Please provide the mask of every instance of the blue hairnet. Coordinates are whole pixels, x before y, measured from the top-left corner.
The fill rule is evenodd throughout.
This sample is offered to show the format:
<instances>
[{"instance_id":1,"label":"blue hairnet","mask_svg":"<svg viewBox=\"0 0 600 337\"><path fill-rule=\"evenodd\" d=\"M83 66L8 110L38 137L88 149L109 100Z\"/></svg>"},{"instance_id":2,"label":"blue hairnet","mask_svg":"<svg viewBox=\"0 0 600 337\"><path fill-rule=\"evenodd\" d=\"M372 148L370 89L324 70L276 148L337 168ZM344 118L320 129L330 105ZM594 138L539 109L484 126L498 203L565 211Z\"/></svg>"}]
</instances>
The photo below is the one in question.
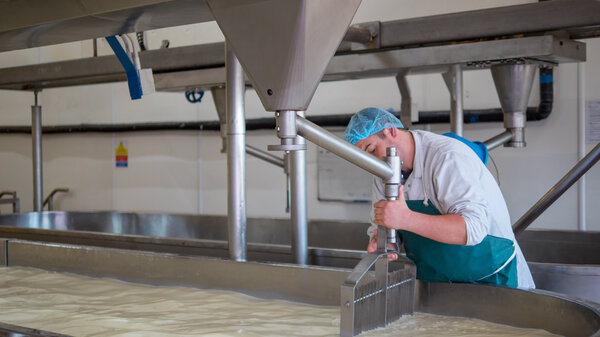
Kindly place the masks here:
<instances>
[{"instance_id":1,"label":"blue hairnet","mask_svg":"<svg viewBox=\"0 0 600 337\"><path fill-rule=\"evenodd\" d=\"M361 110L355 114L351 119L344 133L344 139L350 143L355 144L359 141L368 137L384 129L392 127L403 128L403 125L399 119L389 112L380 108L372 107Z\"/></svg>"}]
</instances>

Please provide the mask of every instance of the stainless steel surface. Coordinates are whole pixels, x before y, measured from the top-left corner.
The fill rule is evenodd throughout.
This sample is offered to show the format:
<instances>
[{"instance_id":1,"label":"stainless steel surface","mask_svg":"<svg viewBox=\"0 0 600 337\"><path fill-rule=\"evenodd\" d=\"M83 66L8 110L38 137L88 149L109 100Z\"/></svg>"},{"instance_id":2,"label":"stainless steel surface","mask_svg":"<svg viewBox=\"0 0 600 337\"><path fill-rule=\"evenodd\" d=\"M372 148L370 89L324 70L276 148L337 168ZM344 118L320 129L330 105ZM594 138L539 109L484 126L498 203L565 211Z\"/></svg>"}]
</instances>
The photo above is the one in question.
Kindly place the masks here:
<instances>
[{"instance_id":1,"label":"stainless steel surface","mask_svg":"<svg viewBox=\"0 0 600 337\"><path fill-rule=\"evenodd\" d=\"M377 49L372 52L358 55L337 55L330 62L326 69L323 80L328 81L375 77L380 76L395 76L401 69L410 68L410 74L436 71L441 72L446 71L449 64L469 64L463 70L487 68L505 58L526 58L532 61L557 63L585 61L586 49L584 43L562 39L549 35L523 38L518 38L395 50ZM223 43L215 43L192 46L144 51L140 53L141 62L145 67L152 68L157 90L185 91L190 88L202 88L207 90L216 86L223 86L226 78L224 66ZM42 64L0 69L0 88L9 89L29 90L33 88L44 88L121 81L125 81L126 77L122 67L114 55Z\"/></svg>"},{"instance_id":2,"label":"stainless steel surface","mask_svg":"<svg viewBox=\"0 0 600 337\"><path fill-rule=\"evenodd\" d=\"M244 101L245 87L243 70L232 49L226 46L227 91L226 95L227 135L227 139L228 209L228 238L230 258L236 261L247 261L247 249L246 232L247 228L246 217L246 192L245 137L245 114Z\"/></svg>"},{"instance_id":3,"label":"stainless steel surface","mask_svg":"<svg viewBox=\"0 0 600 337\"><path fill-rule=\"evenodd\" d=\"M262 1L208 0L208 4L221 30L235 52L249 77L266 110L270 111L285 110L306 110L319 82L323 76L326 67L341 41L360 3L360 0L298 0L284 1L272 0Z\"/></svg>"},{"instance_id":4,"label":"stainless steel surface","mask_svg":"<svg viewBox=\"0 0 600 337\"><path fill-rule=\"evenodd\" d=\"M298 129L298 134L319 146L356 165L371 173L384 179L391 177L394 173L390 167L383 160L378 159L355 146L338 137L332 133L303 118L298 117L296 122Z\"/></svg>"},{"instance_id":5,"label":"stainless steel surface","mask_svg":"<svg viewBox=\"0 0 600 337\"><path fill-rule=\"evenodd\" d=\"M463 109L463 82L461 64L456 64L450 66L448 71L443 73L443 78L450 93L450 131L462 137L463 135L464 116Z\"/></svg>"},{"instance_id":6,"label":"stainless steel surface","mask_svg":"<svg viewBox=\"0 0 600 337\"><path fill-rule=\"evenodd\" d=\"M113 277L128 281L152 284L161 284L233 290L264 298L280 298L320 305L337 305L339 301L339 287L348 273L345 269L335 268L297 266L292 264L270 264L254 262L244 262L196 256L183 256L169 254L105 248L29 242L11 239L8 243L9 258L8 265L32 267L55 271L71 272L99 277Z\"/></svg>"},{"instance_id":7,"label":"stainless steel surface","mask_svg":"<svg viewBox=\"0 0 600 337\"><path fill-rule=\"evenodd\" d=\"M565 294L600 303L600 266L596 265L571 265L547 263L540 263L530 262L529 266L537 287L540 289L550 289L554 292Z\"/></svg>"},{"instance_id":8,"label":"stainless steel surface","mask_svg":"<svg viewBox=\"0 0 600 337\"><path fill-rule=\"evenodd\" d=\"M284 163L284 159L278 157L254 147L249 145L245 145L246 152L247 154L277 166L284 168L285 164Z\"/></svg>"},{"instance_id":9,"label":"stainless steel surface","mask_svg":"<svg viewBox=\"0 0 600 337\"><path fill-rule=\"evenodd\" d=\"M402 163L401 159L397 154L396 147L388 147L386 150L386 155L383 159L391 168L393 172L392 176L383 180L384 186L384 193L386 200L397 200L399 195L399 187L401 183L401 167ZM396 231L382 226L378 226L378 232L380 233L387 232L387 242L383 244L383 251L387 250L387 243L397 243L397 235Z\"/></svg>"},{"instance_id":10,"label":"stainless steel surface","mask_svg":"<svg viewBox=\"0 0 600 337\"><path fill-rule=\"evenodd\" d=\"M362 44L367 44L371 43L374 37L370 29L350 26L347 30L343 38L343 42L344 41L354 42Z\"/></svg>"},{"instance_id":11,"label":"stainless steel surface","mask_svg":"<svg viewBox=\"0 0 600 337\"><path fill-rule=\"evenodd\" d=\"M348 28L343 40L336 51L340 52L358 51L376 49L381 48L380 38L381 22L377 21L372 22L367 22L355 24Z\"/></svg>"},{"instance_id":12,"label":"stainless steel surface","mask_svg":"<svg viewBox=\"0 0 600 337\"><path fill-rule=\"evenodd\" d=\"M542 213L549 207L585 173L599 161L600 157L600 144L598 144L562 178L533 206L513 225L513 231L517 236L522 232Z\"/></svg>"},{"instance_id":13,"label":"stainless steel surface","mask_svg":"<svg viewBox=\"0 0 600 337\"><path fill-rule=\"evenodd\" d=\"M126 81L126 76L122 66L115 55L102 56L86 58L35 65L0 69L0 87L8 89L30 90L34 88L61 87L84 84L122 81ZM162 84L160 74L169 72L193 69L213 68L218 67L219 80L214 86L225 84L225 66L224 43L212 43L200 45L165 49L148 50L140 53L140 59L144 67L152 68L158 85ZM210 81L210 71L203 72L209 77L203 81ZM181 89L186 90L187 86Z\"/></svg>"},{"instance_id":14,"label":"stainless steel surface","mask_svg":"<svg viewBox=\"0 0 600 337\"><path fill-rule=\"evenodd\" d=\"M396 82L399 88L400 93L401 97L401 103L400 118L402 123L405 128L410 128L412 125L412 99L408 82L406 76L411 69L404 69L399 71L396 75Z\"/></svg>"},{"instance_id":15,"label":"stainless steel surface","mask_svg":"<svg viewBox=\"0 0 600 337\"><path fill-rule=\"evenodd\" d=\"M61 334L56 333L37 329L28 328L0 322L0 337L70 337L69 335Z\"/></svg>"},{"instance_id":16,"label":"stainless steel surface","mask_svg":"<svg viewBox=\"0 0 600 337\"><path fill-rule=\"evenodd\" d=\"M33 0L18 0L0 2L0 51L14 50L89 39L181 25L209 21L213 20L204 0L130 0L126 1L114 0L93 1L69 0L60 0L54 1L50 4Z\"/></svg>"},{"instance_id":17,"label":"stainless steel surface","mask_svg":"<svg viewBox=\"0 0 600 337\"><path fill-rule=\"evenodd\" d=\"M32 213L9 214L0 216L0 237L11 237L33 239L33 236L19 236L34 232L36 239L67 243L92 244L84 242L67 240L85 239L87 234L97 240L127 238L118 241L131 241L133 237L176 238L195 240L226 241L228 237L227 224L227 216L189 215L138 213L104 212L30 212ZM352 250L364 250L368 243L366 231L370 224L346 221L311 220L308 225L309 243L312 247ZM252 243L291 245L291 223L289 219L247 218L247 242ZM342 236L334 234L342 232L349 234ZM62 238L67 241L56 241Z\"/></svg>"},{"instance_id":18,"label":"stainless steel surface","mask_svg":"<svg viewBox=\"0 0 600 337\"><path fill-rule=\"evenodd\" d=\"M439 15L394 21L382 26L381 37L383 47L415 45L421 44L471 40L484 37L494 37L549 32L561 30L567 30L568 32L577 27L585 27L593 31L600 23L600 2L592 0L560 0L558 1L545 1L513 6L509 6ZM573 32L572 38L577 39L576 32Z\"/></svg>"},{"instance_id":19,"label":"stainless steel surface","mask_svg":"<svg viewBox=\"0 0 600 337\"><path fill-rule=\"evenodd\" d=\"M467 284L433 283L419 282L416 311L444 315L470 317L513 326L543 329L562 336L598 336L600 332L600 322L597 318L600 313L598 304L581 302L565 296L550 292L537 290L529 291L500 287Z\"/></svg>"},{"instance_id":20,"label":"stainless steel surface","mask_svg":"<svg viewBox=\"0 0 600 337\"><path fill-rule=\"evenodd\" d=\"M11 204L13 213L19 213L20 211L20 200L17 195L17 191L4 191L0 192L0 204ZM8 195L11 197L7 198L2 198L6 195Z\"/></svg>"},{"instance_id":21,"label":"stainless steel surface","mask_svg":"<svg viewBox=\"0 0 600 337\"><path fill-rule=\"evenodd\" d=\"M506 146L515 147L523 147L526 145L524 137L524 132L526 120L527 105L534 79L536 68L533 64L503 64L492 66L491 69L492 75L500 101L504 116L504 127L513 134L512 139L504 145Z\"/></svg>"},{"instance_id":22,"label":"stainless steel surface","mask_svg":"<svg viewBox=\"0 0 600 337\"><path fill-rule=\"evenodd\" d=\"M414 298L416 278L416 268L412 262L406 263L388 262L388 243L397 243L396 231L378 225L377 252L369 253L356 265L351 273L341 286L341 307L340 336L354 336L366 331L383 327L406 314L412 314L414 310ZM391 177L384 179L385 189L385 196L387 200L397 200L399 193L398 189L401 182L401 162L395 147L387 147L384 160L392 169L394 173ZM374 277L365 277L373 267L375 268Z\"/></svg>"},{"instance_id":23,"label":"stainless steel surface","mask_svg":"<svg viewBox=\"0 0 600 337\"><path fill-rule=\"evenodd\" d=\"M27 266L62 272L71 272L100 277L113 277L128 281L165 285L177 285L234 290L263 298L279 298L321 305L337 305L341 302L340 285L350 274L350 270L345 268L304 267L286 264L271 264L248 262L242 263L229 260L92 247L29 242L11 239L8 243L9 257L9 266ZM415 311L445 315L471 317L519 327L544 329L555 334L574 336L590 336L600 334L600 313L598 304L588 303L563 295L538 290L526 291L508 288L466 284L429 283L417 282L416 303Z\"/></svg>"},{"instance_id":24,"label":"stainless steel surface","mask_svg":"<svg viewBox=\"0 0 600 337\"><path fill-rule=\"evenodd\" d=\"M578 155L577 159L580 160L584 158L586 149L586 102L585 98L586 94L585 81L585 63L577 63L578 74L577 95L578 106L577 123L578 136L577 139L577 149ZM578 229L584 231L586 230L586 189L585 175L580 178L578 185Z\"/></svg>"},{"instance_id":25,"label":"stainless steel surface","mask_svg":"<svg viewBox=\"0 0 600 337\"><path fill-rule=\"evenodd\" d=\"M291 165L290 172L290 195L292 231L292 254L296 263L302 265L308 264L308 250L307 203L307 190L306 167L306 150L290 151L290 161ZM297 145L306 145L305 139L300 136L296 136L294 142ZM304 117L304 111L298 111L296 116Z\"/></svg>"},{"instance_id":26,"label":"stainless steel surface","mask_svg":"<svg viewBox=\"0 0 600 337\"><path fill-rule=\"evenodd\" d=\"M276 122L276 132L277 136L280 140L280 144L276 145L268 145L267 149L270 151L288 151L305 150L306 146L305 143L296 143L295 140L297 136L297 128L296 121L297 111L293 110L279 110L275 112Z\"/></svg>"},{"instance_id":27,"label":"stainless steel surface","mask_svg":"<svg viewBox=\"0 0 600 337\"><path fill-rule=\"evenodd\" d=\"M222 140L222 144L221 153L226 153L227 133L227 128L226 105L226 91L225 86L216 86L211 88L211 92L215 106L218 115L218 119L220 123L220 135Z\"/></svg>"},{"instance_id":28,"label":"stainless steel surface","mask_svg":"<svg viewBox=\"0 0 600 337\"><path fill-rule=\"evenodd\" d=\"M33 210L38 212L43 210L43 176L42 141L42 135L41 106L37 105L37 90L35 96L36 105L32 106L32 112L31 116L32 124L32 155L33 177Z\"/></svg>"},{"instance_id":29,"label":"stainless steel surface","mask_svg":"<svg viewBox=\"0 0 600 337\"><path fill-rule=\"evenodd\" d=\"M6 255L7 249L7 239L0 238L0 266L6 266L7 258L7 253Z\"/></svg>"},{"instance_id":30,"label":"stainless steel surface","mask_svg":"<svg viewBox=\"0 0 600 337\"><path fill-rule=\"evenodd\" d=\"M383 49L378 52L359 54L338 55L331 60L325 72L324 80L335 80L365 78L383 76L395 76L399 70L407 68L411 69L409 74L446 71L449 65L456 64L466 64L463 70L487 68L496 64L500 64L507 59L526 59L532 62L543 62L556 63L585 61L586 50L585 44L570 40L560 39L550 35L545 36L539 36L488 41L390 50Z\"/></svg>"},{"instance_id":31,"label":"stainless steel surface","mask_svg":"<svg viewBox=\"0 0 600 337\"><path fill-rule=\"evenodd\" d=\"M57 193L68 193L70 189L66 188L55 188L55 189L51 191L51 192L44 201L42 206L42 210L47 204L49 212L54 210L54 195Z\"/></svg>"},{"instance_id":32,"label":"stainless steel surface","mask_svg":"<svg viewBox=\"0 0 600 337\"><path fill-rule=\"evenodd\" d=\"M506 131L489 139L485 141L484 142L484 143L488 149L488 151L490 151L502 145L511 141L513 137L513 133L509 131Z\"/></svg>"},{"instance_id":33,"label":"stainless steel surface","mask_svg":"<svg viewBox=\"0 0 600 337\"><path fill-rule=\"evenodd\" d=\"M228 258L227 235L227 218L223 216L211 216L160 214L144 214L109 212L33 212L0 216L0 238L10 238L47 242L150 251L183 255L197 255L224 258ZM518 242L530 266L538 289L544 289L599 302L600 283L597 278L600 268L600 232L526 230L518 236ZM353 268L366 255L364 251L369 239L365 233L370 224L345 221L310 220L308 224L308 262L313 265ZM247 228L248 260L294 263L291 253L291 223L289 219L267 219L249 218ZM0 265L4 264L4 240L0 239Z\"/></svg>"}]
</instances>

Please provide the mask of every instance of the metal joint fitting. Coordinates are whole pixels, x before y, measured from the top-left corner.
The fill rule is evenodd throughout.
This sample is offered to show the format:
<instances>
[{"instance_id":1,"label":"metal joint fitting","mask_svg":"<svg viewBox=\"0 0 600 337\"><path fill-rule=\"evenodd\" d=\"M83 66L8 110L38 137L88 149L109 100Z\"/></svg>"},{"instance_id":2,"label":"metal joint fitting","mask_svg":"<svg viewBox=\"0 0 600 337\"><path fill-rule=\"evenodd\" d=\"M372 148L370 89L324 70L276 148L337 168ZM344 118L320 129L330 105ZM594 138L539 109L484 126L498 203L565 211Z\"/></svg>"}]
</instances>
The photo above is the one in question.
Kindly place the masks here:
<instances>
[{"instance_id":1,"label":"metal joint fitting","mask_svg":"<svg viewBox=\"0 0 600 337\"><path fill-rule=\"evenodd\" d=\"M390 178L384 180L384 193L387 200L397 200L399 195L399 188L401 181L401 158L397 154L396 148L392 147L388 147L386 150L386 156L382 159L392 168L393 174ZM396 231L388 229L387 232L388 239L388 243L397 243Z\"/></svg>"},{"instance_id":2,"label":"metal joint fitting","mask_svg":"<svg viewBox=\"0 0 600 337\"><path fill-rule=\"evenodd\" d=\"M297 136L296 117L296 111L292 110L281 110L275 112L276 120L276 127L277 135L281 141L281 145L270 145L266 148L271 151L289 151L306 150L306 144L295 144L295 140Z\"/></svg>"}]
</instances>

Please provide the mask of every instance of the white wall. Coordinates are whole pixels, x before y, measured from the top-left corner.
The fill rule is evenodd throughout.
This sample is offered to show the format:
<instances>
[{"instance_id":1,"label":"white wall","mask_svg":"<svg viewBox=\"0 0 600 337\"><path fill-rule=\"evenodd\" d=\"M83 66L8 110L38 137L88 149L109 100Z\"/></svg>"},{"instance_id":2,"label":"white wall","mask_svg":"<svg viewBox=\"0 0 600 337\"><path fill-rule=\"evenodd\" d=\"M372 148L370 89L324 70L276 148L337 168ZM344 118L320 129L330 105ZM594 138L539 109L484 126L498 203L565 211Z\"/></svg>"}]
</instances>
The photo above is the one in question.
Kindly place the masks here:
<instances>
[{"instance_id":1,"label":"white wall","mask_svg":"<svg viewBox=\"0 0 600 337\"><path fill-rule=\"evenodd\" d=\"M56 208L63 210L111 210L205 214L226 214L226 156L219 152L222 144L217 132L186 131L182 132L145 132L141 133L44 135L44 194L57 187L70 187L71 193L56 197ZM500 148L493 151L492 156L498 168L500 183L514 222L576 162L576 64L564 64L555 69L555 97L553 113L547 120L529 123L526 132L527 147L523 149ZM91 123L118 123L160 121L216 120L216 112L209 92L200 105L187 103L182 93L157 93L136 101L129 100L126 82L44 90L40 95L44 125ZM394 78L373 79L320 84L306 115L354 112L367 106L399 109L400 97ZM526 1L466 0L459 1L423 0L418 2L406 0L365 0L356 14L354 22L381 21L530 2ZM248 217L285 217L285 180L281 169L247 156L247 177ZM29 135L0 135L0 190L16 190L20 194L22 211L30 211L32 207L31 141ZM317 201L316 148L309 143L307 159L309 218L367 221L369 205ZM0 53L0 68L92 56L91 40L54 46ZM214 22L149 31L150 48L157 48L162 39L170 39L172 47L193 44L222 41L223 37ZM414 100L421 110L449 109L449 94L439 74L413 76L409 78ZM465 108L497 108L499 104L489 71L473 71L464 73ZM33 94L24 92L0 91L0 125L29 125ZM577 224L575 189L566 194L535 222L534 227L575 229ZM587 40L586 93L588 100L600 100L600 40ZM600 193L600 169L597 165L587 174L587 228L600 230L600 209L595 198ZM484 140L502 131L501 123L465 125L465 135L474 140ZM278 142L273 131L248 131L246 143L263 149ZM251 90L246 93L246 118L271 117L263 109L256 94ZM114 168L114 150L120 141L126 142L129 152L129 168ZM536 83L529 106L537 106L539 97ZM110 49L100 40L100 54L110 54ZM446 132L449 125L433 125L433 131ZM10 206L0 206L1 213L9 212ZM489 168L497 174L491 162Z\"/></svg>"}]
</instances>

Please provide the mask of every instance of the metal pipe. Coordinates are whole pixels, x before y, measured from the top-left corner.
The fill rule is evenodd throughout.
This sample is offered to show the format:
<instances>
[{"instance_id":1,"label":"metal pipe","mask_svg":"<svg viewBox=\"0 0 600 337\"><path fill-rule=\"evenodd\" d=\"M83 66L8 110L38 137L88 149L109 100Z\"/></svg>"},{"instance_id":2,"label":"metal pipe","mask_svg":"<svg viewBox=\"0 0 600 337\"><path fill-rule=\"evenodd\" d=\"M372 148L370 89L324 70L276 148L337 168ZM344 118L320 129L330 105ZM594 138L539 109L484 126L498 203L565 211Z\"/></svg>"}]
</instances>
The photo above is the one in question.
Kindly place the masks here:
<instances>
[{"instance_id":1,"label":"metal pipe","mask_svg":"<svg viewBox=\"0 0 600 337\"><path fill-rule=\"evenodd\" d=\"M578 160L581 160L585 155L586 142L585 137L586 133L585 124L585 63L580 62L578 65L578 84L577 88L578 92L577 97L578 95ZM586 230L586 193L585 176L582 176L578 183L578 228L581 232Z\"/></svg>"},{"instance_id":2,"label":"metal pipe","mask_svg":"<svg viewBox=\"0 0 600 337\"><path fill-rule=\"evenodd\" d=\"M306 183L306 150L290 151L290 159L291 163L290 172L290 192L291 210L292 234L292 254L295 262L300 265L306 265L308 257L308 243L307 206ZM294 144L299 145L306 145L306 140L298 135L295 139ZM298 111L296 116L304 117L304 111Z\"/></svg>"},{"instance_id":3,"label":"metal pipe","mask_svg":"<svg viewBox=\"0 0 600 337\"><path fill-rule=\"evenodd\" d=\"M47 196L43 203L42 207L48 205L48 211L53 211L54 209L54 202L53 204L54 195L59 192L66 193L70 192L69 191L69 188L56 188Z\"/></svg>"},{"instance_id":4,"label":"metal pipe","mask_svg":"<svg viewBox=\"0 0 600 337\"><path fill-rule=\"evenodd\" d=\"M513 138L513 133L509 131L506 131L485 141L484 142L489 151L506 143L510 142Z\"/></svg>"},{"instance_id":5,"label":"metal pipe","mask_svg":"<svg viewBox=\"0 0 600 337\"><path fill-rule=\"evenodd\" d=\"M244 102L244 74L241 66L233 51L226 45L226 71L227 75L226 92L227 146L228 198L228 232L229 254L231 259L237 261L246 261L247 257L246 227L247 223L246 214L245 160L245 125Z\"/></svg>"},{"instance_id":6,"label":"metal pipe","mask_svg":"<svg viewBox=\"0 0 600 337\"><path fill-rule=\"evenodd\" d=\"M598 144L581 160L556 184L530 209L513 225L513 232L517 235L523 231L540 215L584 174L600 159L600 144Z\"/></svg>"},{"instance_id":7,"label":"metal pipe","mask_svg":"<svg viewBox=\"0 0 600 337\"><path fill-rule=\"evenodd\" d=\"M385 162L371 155L322 128L302 117L298 117L296 122L298 134L310 141L363 169L383 179L390 178L394 173L392 168Z\"/></svg>"},{"instance_id":8,"label":"metal pipe","mask_svg":"<svg viewBox=\"0 0 600 337\"><path fill-rule=\"evenodd\" d=\"M449 71L443 74L443 77L450 93L451 102L450 117L450 131L460 136L463 136L464 115L463 108L463 89L462 70L460 64L455 64L450 67Z\"/></svg>"},{"instance_id":9,"label":"metal pipe","mask_svg":"<svg viewBox=\"0 0 600 337\"><path fill-rule=\"evenodd\" d=\"M344 41L355 42L355 43L368 44L372 42L373 38L372 32L369 29L353 27L349 27L343 39Z\"/></svg>"},{"instance_id":10,"label":"metal pipe","mask_svg":"<svg viewBox=\"0 0 600 337\"><path fill-rule=\"evenodd\" d=\"M42 143L42 131L41 108L38 104L38 91L34 91L34 100L35 104L32 108L32 152L33 174L33 209L36 213L42 211L43 206L43 174Z\"/></svg>"},{"instance_id":11,"label":"metal pipe","mask_svg":"<svg viewBox=\"0 0 600 337\"><path fill-rule=\"evenodd\" d=\"M245 145L246 153L252 156L272 164L278 166L282 168L286 168L285 167L284 159L278 157L254 147L249 145Z\"/></svg>"},{"instance_id":12,"label":"metal pipe","mask_svg":"<svg viewBox=\"0 0 600 337\"><path fill-rule=\"evenodd\" d=\"M412 100L411 96L410 89L406 76L410 69L403 69L396 74L396 80L401 96L401 106L400 117L401 121L405 128L409 128L412 127Z\"/></svg>"}]
</instances>

